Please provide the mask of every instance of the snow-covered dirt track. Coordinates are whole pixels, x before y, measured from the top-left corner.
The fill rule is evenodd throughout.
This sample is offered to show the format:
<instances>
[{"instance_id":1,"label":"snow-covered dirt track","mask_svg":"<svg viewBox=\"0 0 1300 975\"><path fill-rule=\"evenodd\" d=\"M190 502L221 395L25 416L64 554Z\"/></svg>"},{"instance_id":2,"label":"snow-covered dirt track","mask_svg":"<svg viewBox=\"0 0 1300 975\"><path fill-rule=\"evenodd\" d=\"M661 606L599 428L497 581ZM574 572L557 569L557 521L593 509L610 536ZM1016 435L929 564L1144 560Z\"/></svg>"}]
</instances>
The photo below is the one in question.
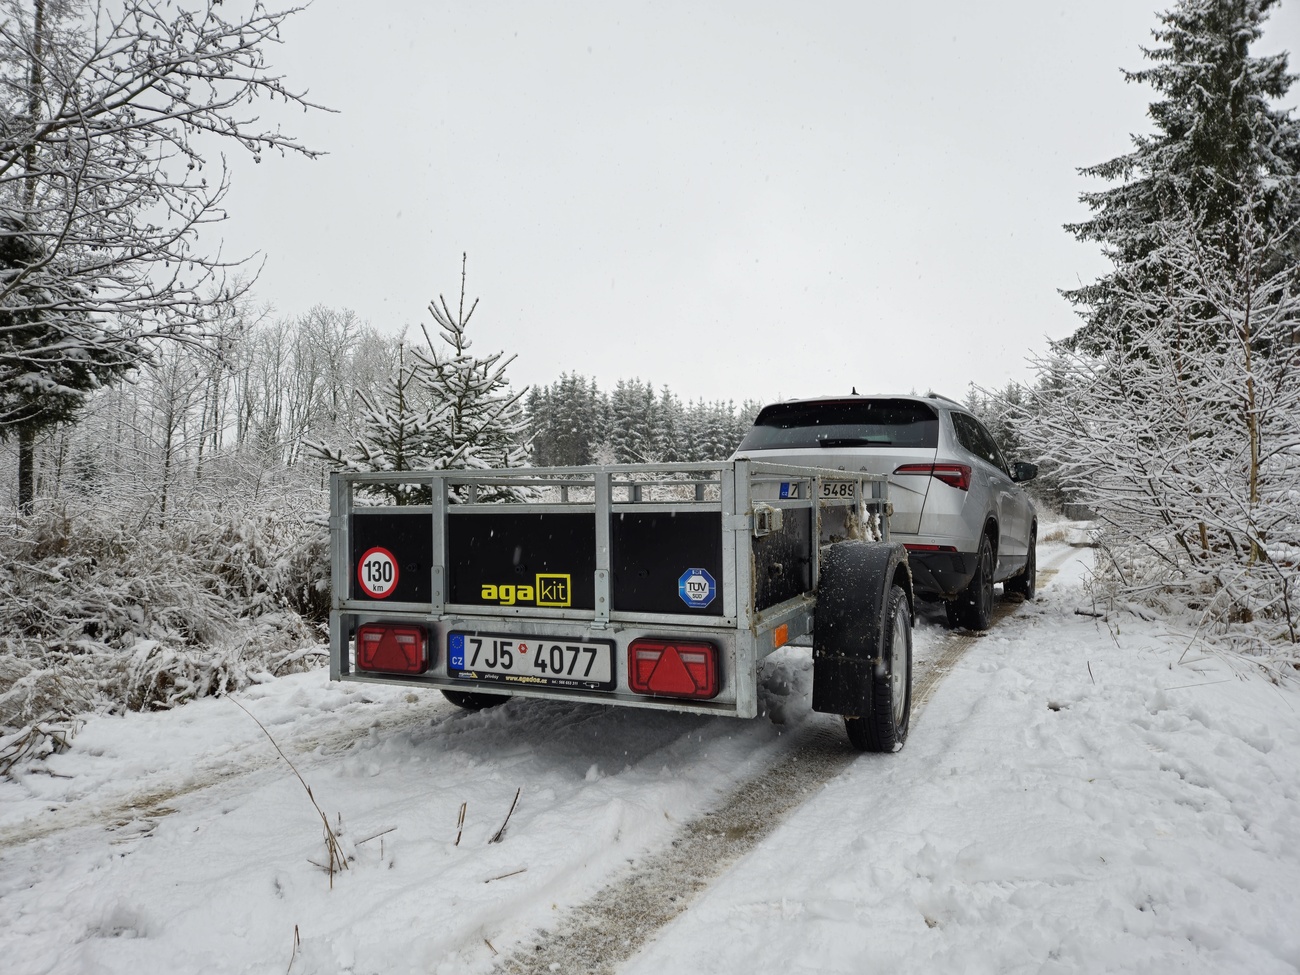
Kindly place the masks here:
<instances>
[{"instance_id":1,"label":"snow-covered dirt track","mask_svg":"<svg viewBox=\"0 0 1300 975\"><path fill-rule=\"evenodd\" d=\"M230 701L205 700L173 712L91 720L68 751L0 786L0 954L5 972L476 972L537 969L519 959L545 955L544 971L589 971L582 952L551 954L606 892L643 920L619 972L891 971L1295 971L1300 961L1300 695L1213 660L1177 661L1188 641L1180 626L1121 620L1119 633L1076 613L1084 552L1043 545L1039 562L1060 572L1035 603L1013 607L988 636L962 639L925 614L917 629L917 715L907 749L886 757L849 754L833 718L808 713L810 666L805 649L774 654L763 678L767 718L748 722L521 700L476 716L456 711L435 695L361 685L331 685L320 671L264 684L240 696L298 767L354 859L330 891L319 819L304 791L256 725ZM756 793L759 826L710 828L745 792ZM662 911L635 891L654 875L655 896L682 897L688 909ZM687 847L696 866L673 893L672 850ZM502 842L489 844L519 791ZM796 770L805 754L823 756L823 767Z\"/></svg>"}]
</instances>

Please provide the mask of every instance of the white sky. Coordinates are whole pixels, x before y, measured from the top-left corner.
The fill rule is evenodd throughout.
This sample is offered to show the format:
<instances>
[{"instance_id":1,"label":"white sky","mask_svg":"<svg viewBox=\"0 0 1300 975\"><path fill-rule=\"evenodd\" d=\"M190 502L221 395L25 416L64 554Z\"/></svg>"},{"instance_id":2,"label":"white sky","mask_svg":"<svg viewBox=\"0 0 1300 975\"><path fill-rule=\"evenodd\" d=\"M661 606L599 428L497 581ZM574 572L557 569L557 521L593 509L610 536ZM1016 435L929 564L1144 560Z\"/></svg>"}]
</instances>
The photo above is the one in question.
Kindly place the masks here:
<instances>
[{"instance_id":1,"label":"white sky","mask_svg":"<svg viewBox=\"0 0 1300 975\"><path fill-rule=\"evenodd\" d=\"M469 252L469 294L482 298L470 331L477 350L518 353L508 375L515 386L554 381L564 369L595 376L604 389L635 375L689 398L759 398L875 390L936 390L960 398L971 380L988 387L1031 376L1025 359L1075 328L1076 318L1057 291L1093 278L1107 267L1096 248L1076 243L1060 225L1084 217L1077 168L1127 151L1130 133L1146 131L1151 90L1123 83L1119 68L1139 69L1159 0L932 2L486 3L318 0L288 23L272 64L338 115L263 113L329 156L316 160L268 158L258 167L236 156L225 250L266 254L256 296L290 318L317 304L351 309L386 331L426 321L429 298L457 290L461 251ZM1300 3L1275 11L1258 51L1300 48Z\"/></svg>"}]
</instances>

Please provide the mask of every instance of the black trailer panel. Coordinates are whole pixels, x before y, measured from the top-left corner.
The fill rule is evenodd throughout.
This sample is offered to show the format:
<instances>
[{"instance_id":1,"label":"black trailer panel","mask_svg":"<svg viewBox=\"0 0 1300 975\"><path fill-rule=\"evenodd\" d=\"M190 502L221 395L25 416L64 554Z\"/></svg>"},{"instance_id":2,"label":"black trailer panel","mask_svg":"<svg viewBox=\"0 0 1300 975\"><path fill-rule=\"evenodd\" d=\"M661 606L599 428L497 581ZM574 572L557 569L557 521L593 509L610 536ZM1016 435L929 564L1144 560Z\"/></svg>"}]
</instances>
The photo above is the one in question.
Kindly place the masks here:
<instances>
[{"instance_id":1,"label":"black trailer panel","mask_svg":"<svg viewBox=\"0 0 1300 975\"><path fill-rule=\"evenodd\" d=\"M362 507L354 509L351 524L351 565L362 571L364 555L376 550L389 554L397 570L396 585L382 596L376 597L353 575L348 578L351 598L375 601L425 603L430 602L431 590L430 568L432 561L432 513L426 509L405 512L398 508L370 509Z\"/></svg>"},{"instance_id":2,"label":"black trailer panel","mask_svg":"<svg viewBox=\"0 0 1300 975\"><path fill-rule=\"evenodd\" d=\"M723 616L722 587L727 584L723 571L721 512L624 512L613 513L611 520L612 609L622 612L681 614L687 612L707 616ZM682 581L698 569L697 578L713 581L714 593L698 600L687 599L682 592Z\"/></svg>"},{"instance_id":3,"label":"black trailer panel","mask_svg":"<svg viewBox=\"0 0 1300 975\"><path fill-rule=\"evenodd\" d=\"M596 534L594 514L587 512L472 511L459 514L452 506L447 519L448 602L480 606L520 606L592 610L595 605Z\"/></svg>"}]
</instances>

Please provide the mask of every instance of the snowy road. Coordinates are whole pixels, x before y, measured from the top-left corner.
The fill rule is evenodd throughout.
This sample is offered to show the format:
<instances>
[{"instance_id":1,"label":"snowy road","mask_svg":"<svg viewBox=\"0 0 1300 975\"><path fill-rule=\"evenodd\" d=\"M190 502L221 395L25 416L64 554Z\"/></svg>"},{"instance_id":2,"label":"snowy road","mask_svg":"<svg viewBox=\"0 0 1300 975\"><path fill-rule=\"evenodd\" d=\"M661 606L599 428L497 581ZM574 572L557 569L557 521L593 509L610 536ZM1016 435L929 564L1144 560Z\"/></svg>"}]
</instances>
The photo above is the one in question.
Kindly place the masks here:
<instances>
[{"instance_id":1,"label":"snowy road","mask_svg":"<svg viewBox=\"0 0 1300 975\"><path fill-rule=\"evenodd\" d=\"M1119 970L1294 971L1300 960L1294 915L1300 844L1300 721L1297 694L1208 661L1178 664L1177 626L1124 622L1121 636L1074 612L1085 554L1061 545L1040 550L1044 570L1061 569L1035 604L1020 606L987 637L961 639L927 616L917 628L918 706L930 673L944 673L900 754L860 757L841 749L836 720L807 712L811 664L800 649L775 654L763 680L767 718L750 722L524 700L476 716L453 710L437 696L366 685L331 685L320 672L273 681L240 695L302 772L354 859L330 891L318 818L303 790L254 723L229 701L202 701L171 713L91 720L70 751L0 787L0 951L7 972L485 972L489 970L589 971L590 948L562 947L604 897L630 923L603 922L630 957L620 972ZM519 791L502 843L489 844Z\"/></svg>"}]
</instances>

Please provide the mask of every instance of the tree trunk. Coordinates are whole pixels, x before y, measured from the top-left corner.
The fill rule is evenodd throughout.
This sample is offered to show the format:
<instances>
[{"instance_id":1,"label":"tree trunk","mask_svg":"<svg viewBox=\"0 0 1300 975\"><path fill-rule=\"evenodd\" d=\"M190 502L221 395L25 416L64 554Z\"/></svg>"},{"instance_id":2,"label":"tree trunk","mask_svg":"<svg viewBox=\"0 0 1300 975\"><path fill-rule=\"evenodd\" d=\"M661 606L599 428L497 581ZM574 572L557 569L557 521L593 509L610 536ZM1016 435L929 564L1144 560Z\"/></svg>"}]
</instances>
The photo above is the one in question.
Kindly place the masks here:
<instances>
[{"instance_id":1,"label":"tree trunk","mask_svg":"<svg viewBox=\"0 0 1300 975\"><path fill-rule=\"evenodd\" d=\"M19 429L18 438L18 505L20 514L29 514L33 508L35 496L34 483L34 449L35 431L30 427L25 426Z\"/></svg>"}]
</instances>

